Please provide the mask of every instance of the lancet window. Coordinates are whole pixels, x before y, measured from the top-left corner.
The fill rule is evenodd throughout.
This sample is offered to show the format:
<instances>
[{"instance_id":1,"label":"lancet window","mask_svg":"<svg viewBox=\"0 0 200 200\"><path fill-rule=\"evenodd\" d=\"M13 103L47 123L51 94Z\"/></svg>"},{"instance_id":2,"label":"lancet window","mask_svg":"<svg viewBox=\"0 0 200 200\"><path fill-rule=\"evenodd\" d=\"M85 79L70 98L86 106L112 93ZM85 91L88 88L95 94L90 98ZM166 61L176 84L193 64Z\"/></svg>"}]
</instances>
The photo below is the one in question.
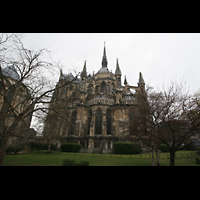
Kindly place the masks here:
<instances>
[{"instance_id":1,"label":"lancet window","mask_svg":"<svg viewBox=\"0 0 200 200\"><path fill-rule=\"evenodd\" d=\"M106 111L106 115L107 129L107 135L111 135L111 112L108 108Z\"/></svg>"},{"instance_id":2,"label":"lancet window","mask_svg":"<svg viewBox=\"0 0 200 200\"><path fill-rule=\"evenodd\" d=\"M99 134L98 135L102 134L102 112L100 108L98 108L96 112L95 123L95 134Z\"/></svg>"},{"instance_id":3,"label":"lancet window","mask_svg":"<svg viewBox=\"0 0 200 200\"><path fill-rule=\"evenodd\" d=\"M75 125L77 114L77 110L73 111L71 118L70 127L70 132L68 132L72 135L73 135L75 131L74 128L75 130Z\"/></svg>"}]
</instances>

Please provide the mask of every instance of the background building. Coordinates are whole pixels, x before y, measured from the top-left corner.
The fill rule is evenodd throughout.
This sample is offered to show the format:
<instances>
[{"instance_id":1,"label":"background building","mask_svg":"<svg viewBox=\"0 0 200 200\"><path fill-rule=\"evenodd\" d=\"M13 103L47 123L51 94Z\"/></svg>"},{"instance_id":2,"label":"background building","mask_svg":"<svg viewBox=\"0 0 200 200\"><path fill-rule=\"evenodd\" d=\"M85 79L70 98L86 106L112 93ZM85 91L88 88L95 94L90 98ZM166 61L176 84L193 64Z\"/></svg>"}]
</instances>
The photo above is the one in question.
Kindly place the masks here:
<instances>
[{"instance_id":1,"label":"background building","mask_svg":"<svg viewBox=\"0 0 200 200\"><path fill-rule=\"evenodd\" d=\"M4 116L5 118L5 124L8 128L12 124L16 116L20 115L30 104L31 102L31 96L29 91L25 85L20 81L20 78L14 66L11 65L6 67L2 69L3 80L6 87L5 92L3 89L0 82L0 110L2 110L3 105L4 101L8 101L9 103L6 108L6 112ZM28 128L30 127L31 120L32 118L32 114L30 114L22 120L20 122L13 133L11 135L8 140L8 144L6 145L20 145L27 144L28 140L30 139L34 139L36 135L36 132L32 129ZM6 90L6 95L5 93Z\"/></svg>"}]
</instances>

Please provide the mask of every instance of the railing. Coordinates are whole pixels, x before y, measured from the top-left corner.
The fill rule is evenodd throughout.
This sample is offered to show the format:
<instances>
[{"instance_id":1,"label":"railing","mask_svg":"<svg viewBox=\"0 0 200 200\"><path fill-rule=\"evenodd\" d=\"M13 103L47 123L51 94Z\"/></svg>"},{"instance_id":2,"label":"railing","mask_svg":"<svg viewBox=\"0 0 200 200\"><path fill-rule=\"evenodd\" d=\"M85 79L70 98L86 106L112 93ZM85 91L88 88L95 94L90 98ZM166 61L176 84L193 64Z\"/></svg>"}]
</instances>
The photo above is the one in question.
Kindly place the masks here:
<instances>
[{"instance_id":1,"label":"railing","mask_svg":"<svg viewBox=\"0 0 200 200\"><path fill-rule=\"evenodd\" d=\"M92 98L88 99L87 102L88 105L97 104L106 104L111 105L115 104L115 98L116 97L107 95L101 94L95 94L97 95L93 95Z\"/></svg>"},{"instance_id":2,"label":"railing","mask_svg":"<svg viewBox=\"0 0 200 200\"><path fill-rule=\"evenodd\" d=\"M126 95L128 96L123 96L122 100L122 104L137 104L137 100L135 96L131 95Z\"/></svg>"},{"instance_id":3,"label":"railing","mask_svg":"<svg viewBox=\"0 0 200 200\"><path fill-rule=\"evenodd\" d=\"M108 95L102 94L95 94L86 99L87 105L101 104L114 105L116 103L115 96ZM123 96L122 100L122 104L137 104L138 102L136 97L132 95L126 95L128 96ZM72 107L78 105L76 104L80 104L80 99L78 98L71 98L69 102L69 106Z\"/></svg>"}]
</instances>

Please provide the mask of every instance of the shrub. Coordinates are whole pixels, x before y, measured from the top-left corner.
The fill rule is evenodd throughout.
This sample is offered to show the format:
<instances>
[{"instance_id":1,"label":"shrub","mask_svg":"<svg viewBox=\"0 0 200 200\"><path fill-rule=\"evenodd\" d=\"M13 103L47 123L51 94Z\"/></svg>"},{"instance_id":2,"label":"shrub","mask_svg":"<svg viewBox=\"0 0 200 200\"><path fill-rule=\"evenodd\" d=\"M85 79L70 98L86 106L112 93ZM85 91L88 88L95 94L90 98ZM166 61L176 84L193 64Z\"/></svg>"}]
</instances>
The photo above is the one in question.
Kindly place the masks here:
<instances>
[{"instance_id":1,"label":"shrub","mask_svg":"<svg viewBox=\"0 0 200 200\"><path fill-rule=\"evenodd\" d=\"M200 164L200 157L196 156L195 158L195 162L196 164Z\"/></svg>"},{"instance_id":2,"label":"shrub","mask_svg":"<svg viewBox=\"0 0 200 200\"><path fill-rule=\"evenodd\" d=\"M14 154L16 154L23 149L21 146L15 146L14 149L13 153L14 151Z\"/></svg>"},{"instance_id":3,"label":"shrub","mask_svg":"<svg viewBox=\"0 0 200 200\"><path fill-rule=\"evenodd\" d=\"M29 146L31 150L36 149L34 150L38 149L38 143L36 142L30 141L32 142L28 142L28 146Z\"/></svg>"},{"instance_id":4,"label":"shrub","mask_svg":"<svg viewBox=\"0 0 200 200\"><path fill-rule=\"evenodd\" d=\"M13 147L11 146L7 146L6 150L6 154L11 154L13 151Z\"/></svg>"},{"instance_id":5,"label":"shrub","mask_svg":"<svg viewBox=\"0 0 200 200\"><path fill-rule=\"evenodd\" d=\"M75 160L65 159L63 161L63 166L75 166Z\"/></svg>"},{"instance_id":6,"label":"shrub","mask_svg":"<svg viewBox=\"0 0 200 200\"><path fill-rule=\"evenodd\" d=\"M6 154L11 154L12 153L16 154L23 149L21 146L7 146L6 150Z\"/></svg>"},{"instance_id":7,"label":"shrub","mask_svg":"<svg viewBox=\"0 0 200 200\"><path fill-rule=\"evenodd\" d=\"M65 159L63 161L63 166L89 166L89 161L82 161L79 163L75 163L75 160Z\"/></svg>"},{"instance_id":8,"label":"shrub","mask_svg":"<svg viewBox=\"0 0 200 200\"><path fill-rule=\"evenodd\" d=\"M200 150L197 150L196 154L197 152L197 156L200 156Z\"/></svg>"},{"instance_id":9,"label":"shrub","mask_svg":"<svg viewBox=\"0 0 200 200\"><path fill-rule=\"evenodd\" d=\"M133 148L133 154L137 154L142 153L142 148L140 143L134 143L132 144Z\"/></svg>"},{"instance_id":10,"label":"shrub","mask_svg":"<svg viewBox=\"0 0 200 200\"><path fill-rule=\"evenodd\" d=\"M76 143L65 143L61 144L61 151L64 152L79 152L81 148L81 145Z\"/></svg>"},{"instance_id":11,"label":"shrub","mask_svg":"<svg viewBox=\"0 0 200 200\"><path fill-rule=\"evenodd\" d=\"M161 152L169 152L169 148L166 144L163 144L159 145L159 147L160 151L161 149Z\"/></svg>"},{"instance_id":12,"label":"shrub","mask_svg":"<svg viewBox=\"0 0 200 200\"><path fill-rule=\"evenodd\" d=\"M32 141L28 143L28 144L31 149L40 150L48 150L48 143L34 142ZM56 145L52 144L51 145L51 150L56 150L57 149Z\"/></svg>"},{"instance_id":13,"label":"shrub","mask_svg":"<svg viewBox=\"0 0 200 200\"><path fill-rule=\"evenodd\" d=\"M142 152L141 144L135 143L121 142L117 142L113 144L114 153L119 154L137 154Z\"/></svg>"}]
</instances>

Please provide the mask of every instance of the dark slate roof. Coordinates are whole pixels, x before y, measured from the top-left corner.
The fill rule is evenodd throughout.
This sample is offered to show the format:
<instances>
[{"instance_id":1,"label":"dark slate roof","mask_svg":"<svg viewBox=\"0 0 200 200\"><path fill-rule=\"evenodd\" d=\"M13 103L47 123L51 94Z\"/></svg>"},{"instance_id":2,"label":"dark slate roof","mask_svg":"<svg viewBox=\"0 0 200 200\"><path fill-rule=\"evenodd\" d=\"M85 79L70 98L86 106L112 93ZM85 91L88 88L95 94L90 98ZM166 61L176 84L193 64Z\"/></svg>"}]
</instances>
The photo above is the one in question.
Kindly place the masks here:
<instances>
[{"instance_id":1,"label":"dark slate roof","mask_svg":"<svg viewBox=\"0 0 200 200\"><path fill-rule=\"evenodd\" d=\"M2 68L2 72L4 76L10 77L18 81L20 80L20 77L16 70L14 66L12 65L13 66L8 66L4 68Z\"/></svg>"},{"instance_id":2,"label":"dark slate roof","mask_svg":"<svg viewBox=\"0 0 200 200\"><path fill-rule=\"evenodd\" d=\"M107 67L103 67L97 72L100 73L110 73L110 72Z\"/></svg>"}]
</instances>

